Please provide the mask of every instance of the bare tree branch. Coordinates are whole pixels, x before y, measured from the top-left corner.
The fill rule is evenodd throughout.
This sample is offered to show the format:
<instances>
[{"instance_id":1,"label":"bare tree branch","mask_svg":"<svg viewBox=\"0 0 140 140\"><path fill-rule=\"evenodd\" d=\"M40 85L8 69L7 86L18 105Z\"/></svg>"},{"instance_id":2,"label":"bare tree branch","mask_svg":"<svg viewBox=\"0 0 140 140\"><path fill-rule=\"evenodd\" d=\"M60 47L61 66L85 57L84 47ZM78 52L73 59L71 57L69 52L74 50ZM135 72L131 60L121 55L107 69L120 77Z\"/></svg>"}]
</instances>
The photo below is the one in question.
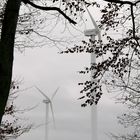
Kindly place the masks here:
<instances>
[{"instance_id":1,"label":"bare tree branch","mask_svg":"<svg viewBox=\"0 0 140 140\"><path fill-rule=\"evenodd\" d=\"M135 20L133 8L133 5L131 3L131 11L132 23L133 27L132 25L133 29L133 37L135 38L136 37L135 34Z\"/></svg>"},{"instance_id":2,"label":"bare tree branch","mask_svg":"<svg viewBox=\"0 0 140 140\"><path fill-rule=\"evenodd\" d=\"M115 0L103 0L107 2L108 2L122 4L120 5L127 4L136 6L140 1L140 0L139 0L135 2L127 1Z\"/></svg>"},{"instance_id":3,"label":"bare tree branch","mask_svg":"<svg viewBox=\"0 0 140 140\"><path fill-rule=\"evenodd\" d=\"M49 11L57 11L61 14L71 23L75 25L76 23L77 25L77 23L65 14L60 8L56 7L46 7L40 6L35 4L29 0L21 0L26 4L28 4L34 7L35 8L42 10Z\"/></svg>"},{"instance_id":4,"label":"bare tree branch","mask_svg":"<svg viewBox=\"0 0 140 140\"><path fill-rule=\"evenodd\" d=\"M109 2L118 3L124 5L122 4L126 4L133 5L133 3L129 1L125 1L117 0L105 0L103 1Z\"/></svg>"}]
</instances>

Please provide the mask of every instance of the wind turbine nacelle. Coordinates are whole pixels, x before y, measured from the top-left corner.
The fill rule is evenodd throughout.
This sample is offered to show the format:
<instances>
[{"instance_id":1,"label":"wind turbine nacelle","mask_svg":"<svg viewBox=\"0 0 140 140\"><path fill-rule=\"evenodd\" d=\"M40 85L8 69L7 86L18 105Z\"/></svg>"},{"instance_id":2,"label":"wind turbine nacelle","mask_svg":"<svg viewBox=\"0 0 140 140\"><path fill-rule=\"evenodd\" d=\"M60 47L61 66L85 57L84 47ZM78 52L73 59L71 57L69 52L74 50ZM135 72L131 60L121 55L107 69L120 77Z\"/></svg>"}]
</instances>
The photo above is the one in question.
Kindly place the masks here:
<instances>
[{"instance_id":1,"label":"wind turbine nacelle","mask_svg":"<svg viewBox=\"0 0 140 140\"><path fill-rule=\"evenodd\" d=\"M96 36L98 33L99 32L95 29L87 29L89 30L85 30L84 33L85 36Z\"/></svg>"},{"instance_id":2,"label":"wind turbine nacelle","mask_svg":"<svg viewBox=\"0 0 140 140\"><path fill-rule=\"evenodd\" d=\"M51 102L48 100L42 100L44 101L42 102L47 104Z\"/></svg>"}]
</instances>

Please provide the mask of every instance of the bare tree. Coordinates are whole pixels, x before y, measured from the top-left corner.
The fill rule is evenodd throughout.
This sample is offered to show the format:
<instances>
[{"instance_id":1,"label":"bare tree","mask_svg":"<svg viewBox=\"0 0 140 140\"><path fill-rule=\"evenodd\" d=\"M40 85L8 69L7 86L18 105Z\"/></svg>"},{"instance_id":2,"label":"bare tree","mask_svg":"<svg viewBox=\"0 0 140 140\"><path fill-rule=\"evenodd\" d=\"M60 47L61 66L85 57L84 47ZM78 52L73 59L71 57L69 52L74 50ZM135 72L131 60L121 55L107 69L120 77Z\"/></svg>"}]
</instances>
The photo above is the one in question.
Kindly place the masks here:
<instances>
[{"instance_id":1,"label":"bare tree","mask_svg":"<svg viewBox=\"0 0 140 140\"><path fill-rule=\"evenodd\" d=\"M47 11L56 11L72 24L76 24L77 23L68 16L67 17L67 13L72 15L75 16L78 11L82 11L84 10L80 8L80 4L81 5L79 1L63 1L53 0L48 2L49 1L43 1L46 2L42 5L38 5L36 1L24 0L6 0L4 6L4 10L2 16L2 27L1 31L0 50L0 94L1 92L0 101L0 122L1 122L4 111L8 97L9 93L11 80L12 76L13 56L14 44L15 40L15 36L19 14L19 10L22 2L27 6L33 7L40 10ZM20 33L22 33L29 34L31 30L25 30L24 28L23 32L20 31ZM46 6L48 5L47 2L53 4L56 4L56 6ZM59 9L62 7L64 10ZM60 5L58 3L59 1ZM58 6L62 5L61 6L61 7Z\"/></svg>"},{"instance_id":2,"label":"bare tree","mask_svg":"<svg viewBox=\"0 0 140 140\"><path fill-rule=\"evenodd\" d=\"M56 7L50 6L42 5L38 5L37 1L23 0L24 4L28 5L35 8L45 11L56 11L69 21L70 23L75 24L77 23L67 16L70 15L75 19L79 12L85 12L83 5L96 7L100 9L102 15L99 26L101 28L103 28L103 35L104 37L102 41L94 41L92 47L90 46L90 42L83 41L83 46L80 45L66 51L64 52L85 52L90 53L94 51L96 54L99 60L97 64L93 64L90 68L86 68L85 70L79 72L84 74L89 72L90 70L95 69L96 71L93 77L97 79L96 83L93 83L91 81L87 81L83 83L78 83L85 86L81 92L86 94L80 99L86 98L86 102L82 105L85 106L94 102L97 104L103 92L102 91L101 85L103 78L108 72L112 72L115 77L118 77L124 80L126 85L129 87L130 82L130 78L133 72L133 60L139 60L139 33L138 35L139 26L138 22L139 18L139 0L137 1L103 0L104 4L95 2L83 0L84 1L69 0L71 1L62 1L62 3L58 0L51 1L54 4L56 4ZM12 74L13 53L15 34L16 29L19 10L21 4L21 0L8 0L5 6L5 10L3 14L2 26L0 48L0 90L1 94L0 101L0 116L2 116L4 111L8 96ZM96 99L93 98L90 93L94 90L97 92ZM97 86L93 89L91 88L93 84ZM104 61L99 61L103 58L104 56ZM120 32L122 33L120 37ZM123 14L124 12L125 9L125 14ZM96 49L93 48L96 46ZM110 33L113 32L113 34Z\"/></svg>"}]
</instances>

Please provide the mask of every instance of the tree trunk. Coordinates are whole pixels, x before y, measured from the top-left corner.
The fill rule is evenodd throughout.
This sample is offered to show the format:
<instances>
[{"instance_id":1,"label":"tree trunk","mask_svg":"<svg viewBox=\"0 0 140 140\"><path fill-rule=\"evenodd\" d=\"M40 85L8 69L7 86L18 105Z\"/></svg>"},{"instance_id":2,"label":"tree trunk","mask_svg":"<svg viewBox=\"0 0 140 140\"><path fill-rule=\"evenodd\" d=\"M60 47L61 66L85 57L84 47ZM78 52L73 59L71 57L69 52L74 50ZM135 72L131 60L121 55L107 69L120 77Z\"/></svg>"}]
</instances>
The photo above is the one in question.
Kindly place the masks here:
<instances>
[{"instance_id":1,"label":"tree trunk","mask_svg":"<svg viewBox=\"0 0 140 140\"><path fill-rule=\"evenodd\" d=\"M0 43L0 125L1 123L5 108L9 94L11 81L12 75L13 58L14 52L14 45L15 35L17 24L18 17L21 1L22 0L8 0L6 4L5 10L4 13L4 18L2 24L1 38Z\"/></svg>"}]
</instances>

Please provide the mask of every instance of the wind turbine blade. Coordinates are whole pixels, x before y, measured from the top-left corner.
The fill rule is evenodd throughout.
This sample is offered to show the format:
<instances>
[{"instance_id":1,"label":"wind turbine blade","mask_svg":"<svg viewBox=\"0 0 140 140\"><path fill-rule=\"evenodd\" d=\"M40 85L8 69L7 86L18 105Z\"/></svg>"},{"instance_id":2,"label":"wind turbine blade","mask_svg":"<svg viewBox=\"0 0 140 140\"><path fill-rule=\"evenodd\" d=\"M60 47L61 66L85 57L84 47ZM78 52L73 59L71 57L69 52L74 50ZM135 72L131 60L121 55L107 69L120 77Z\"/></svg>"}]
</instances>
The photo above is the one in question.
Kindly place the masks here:
<instances>
[{"instance_id":1,"label":"wind turbine blade","mask_svg":"<svg viewBox=\"0 0 140 140\"><path fill-rule=\"evenodd\" d=\"M101 41L101 34L97 24L96 23L96 22L90 12L86 6L85 4L85 7L90 17L93 24L95 28L98 32L98 40Z\"/></svg>"},{"instance_id":2,"label":"wind turbine blade","mask_svg":"<svg viewBox=\"0 0 140 140\"><path fill-rule=\"evenodd\" d=\"M59 89L59 87L58 87L53 94L51 98L52 101L58 91Z\"/></svg>"},{"instance_id":3,"label":"wind turbine blade","mask_svg":"<svg viewBox=\"0 0 140 140\"><path fill-rule=\"evenodd\" d=\"M40 92L42 96L43 95L46 99L50 101L49 97L36 86L35 87L39 92L39 94Z\"/></svg>"},{"instance_id":4,"label":"wind turbine blade","mask_svg":"<svg viewBox=\"0 0 140 140\"><path fill-rule=\"evenodd\" d=\"M52 115L54 126L55 128L55 120L53 108L52 102L50 102L50 107Z\"/></svg>"},{"instance_id":5,"label":"wind turbine blade","mask_svg":"<svg viewBox=\"0 0 140 140\"><path fill-rule=\"evenodd\" d=\"M95 29L99 30L97 25L95 21L90 12L86 6L85 4L85 7L90 17L93 24L95 28Z\"/></svg>"}]
</instances>

